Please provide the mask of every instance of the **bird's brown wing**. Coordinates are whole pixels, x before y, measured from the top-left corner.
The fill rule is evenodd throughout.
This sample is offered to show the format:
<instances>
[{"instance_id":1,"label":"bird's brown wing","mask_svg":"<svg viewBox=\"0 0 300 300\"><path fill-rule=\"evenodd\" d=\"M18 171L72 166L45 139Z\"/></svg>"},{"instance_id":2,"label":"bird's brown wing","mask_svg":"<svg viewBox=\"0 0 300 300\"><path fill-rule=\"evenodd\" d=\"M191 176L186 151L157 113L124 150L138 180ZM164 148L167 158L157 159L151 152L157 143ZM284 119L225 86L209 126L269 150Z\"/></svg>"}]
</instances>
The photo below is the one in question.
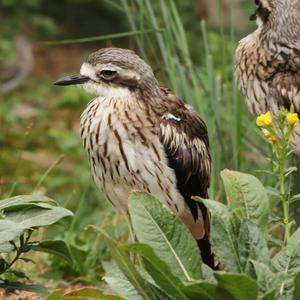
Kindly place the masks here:
<instances>
[{"instance_id":1,"label":"bird's brown wing","mask_svg":"<svg viewBox=\"0 0 300 300\"><path fill-rule=\"evenodd\" d=\"M272 74L268 80L270 89L269 93L271 97L272 97L278 101L278 105L286 107L289 110L292 103L297 113L300 113L300 44L290 45L288 46L284 44L280 46L280 50L274 59L273 64L276 66Z\"/></svg>"},{"instance_id":2,"label":"bird's brown wing","mask_svg":"<svg viewBox=\"0 0 300 300\"><path fill-rule=\"evenodd\" d=\"M177 186L191 212L196 226L200 226L204 227L199 231L202 232L201 237L196 237L204 261L212 267L214 264L209 238L210 215L204 205L191 199L191 197L197 195L206 198L210 180L211 161L207 129L203 120L193 111L186 106L177 97L173 95L166 89L162 89L165 99L166 106L161 116L160 131L160 139L163 144L168 160L170 167L174 169L177 180Z\"/></svg>"}]
</instances>

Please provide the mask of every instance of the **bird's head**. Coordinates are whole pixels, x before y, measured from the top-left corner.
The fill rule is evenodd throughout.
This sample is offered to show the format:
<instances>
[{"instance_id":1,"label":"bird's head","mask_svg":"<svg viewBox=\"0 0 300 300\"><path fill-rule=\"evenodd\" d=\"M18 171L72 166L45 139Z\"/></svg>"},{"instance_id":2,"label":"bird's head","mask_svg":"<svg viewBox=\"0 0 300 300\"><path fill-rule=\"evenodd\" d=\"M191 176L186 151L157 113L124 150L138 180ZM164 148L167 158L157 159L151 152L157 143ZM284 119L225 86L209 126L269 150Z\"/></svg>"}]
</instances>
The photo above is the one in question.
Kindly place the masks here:
<instances>
[{"instance_id":1,"label":"bird's head","mask_svg":"<svg viewBox=\"0 0 300 300\"><path fill-rule=\"evenodd\" d=\"M283 42L288 42L299 41L300 37L300 0L254 0L257 7L254 13L250 16L250 20L256 20L258 27L263 35L265 35L270 39Z\"/></svg>"},{"instance_id":2,"label":"bird's head","mask_svg":"<svg viewBox=\"0 0 300 300\"><path fill-rule=\"evenodd\" d=\"M150 98L157 97L160 92L160 90L152 70L150 66L136 54L132 50L117 48L103 48L88 56L87 60L82 65L79 74L74 75L63 78L55 82L55 85L67 85L82 84L87 91L95 95L109 98L122 96L132 93L140 93L145 96Z\"/></svg>"}]
</instances>

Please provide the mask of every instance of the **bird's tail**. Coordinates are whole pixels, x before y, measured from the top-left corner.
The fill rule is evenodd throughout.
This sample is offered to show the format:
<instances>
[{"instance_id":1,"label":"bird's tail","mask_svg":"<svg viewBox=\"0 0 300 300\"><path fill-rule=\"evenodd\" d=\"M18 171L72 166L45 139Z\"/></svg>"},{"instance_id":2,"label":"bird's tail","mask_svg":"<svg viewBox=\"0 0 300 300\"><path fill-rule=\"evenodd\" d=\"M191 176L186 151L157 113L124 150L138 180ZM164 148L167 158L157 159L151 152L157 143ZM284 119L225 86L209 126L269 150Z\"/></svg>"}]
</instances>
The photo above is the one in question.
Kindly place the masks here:
<instances>
[{"instance_id":1,"label":"bird's tail","mask_svg":"<svg viewBox=\"0 0 300 300\"><path fill-rule=\"evenodd\" d=\"M202 239L196 240L201 254L202 260L202 261L214 270L218 270L220 269L220 265L218 260L215 254L214 248L207 234L205 234L205 235Z\"/></svg>"},{"instance_id":2,"label":"bird's tail","mask_svg":"<svg viewBox=\"0 0 300 300\"><path fill-rule=\"evenodd\" d=\"M181 216L182 220L189 229L191 233L195 239L199 248L202 259L203 262L215 270L219 269L219 263L217 258L215 254L214 247L210 238L210 223L211 219L209 210L201 203L197 203L197 213L194 217L189 212Z\"/></svg>"}]
</instances>

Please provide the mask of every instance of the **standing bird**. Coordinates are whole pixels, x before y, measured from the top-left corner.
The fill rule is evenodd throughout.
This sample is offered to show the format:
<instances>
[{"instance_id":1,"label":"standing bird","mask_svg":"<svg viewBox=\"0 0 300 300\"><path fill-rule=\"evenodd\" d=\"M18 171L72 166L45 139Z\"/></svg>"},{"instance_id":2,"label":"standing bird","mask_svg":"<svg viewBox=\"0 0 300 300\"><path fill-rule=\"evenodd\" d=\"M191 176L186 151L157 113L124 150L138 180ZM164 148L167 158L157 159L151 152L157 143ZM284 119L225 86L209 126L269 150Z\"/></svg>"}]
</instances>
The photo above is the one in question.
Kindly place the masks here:
<instances>
[{"instance_id":1,"label":"standing bird","mask_svg":"<svg viewBox=\"0 0 300 300\"><path fill-rule=\"evenodd\" d=\"M248 106L252 113L257 115L265 113L269 111L275 115L282 106L290 110L291 105L293 105L296 113L300 116L300 0L255 0L257 7L256 11L249 19L256 20L258 28L252 33L240 41L239 45L236 51L235 62L235 79L238 87L245 98ZM291 142L291 146L296 154L300 155L300 125L298 124Z\"/></svg>"},{"instance_id":2,"label":"standing bird","mask_svg":"<svg viewBox=\"0 0 300 300\"><path fill-rule=\"evenodd\" d=\"M82 84L87 91L97 96L91 101L81 116L81 134L84 146L89 158L93 178L98 188L103 192L114 207L121 213L126 213L128 206L128 197L133 190L149 192L155 196L176 215L180 217L197 241L199 246L203 261L214 268L214 260L209 239L210 214L203 204L193 201L190 197L196 195L206 198L210 180L211 162L208 137L206 125L200 117L167 89L159 86L150 66L131 50L116 48L103 48L91 54L83 64L79 74L58 80L55 85L63 85Z\"/></svg>"}]
</instances>

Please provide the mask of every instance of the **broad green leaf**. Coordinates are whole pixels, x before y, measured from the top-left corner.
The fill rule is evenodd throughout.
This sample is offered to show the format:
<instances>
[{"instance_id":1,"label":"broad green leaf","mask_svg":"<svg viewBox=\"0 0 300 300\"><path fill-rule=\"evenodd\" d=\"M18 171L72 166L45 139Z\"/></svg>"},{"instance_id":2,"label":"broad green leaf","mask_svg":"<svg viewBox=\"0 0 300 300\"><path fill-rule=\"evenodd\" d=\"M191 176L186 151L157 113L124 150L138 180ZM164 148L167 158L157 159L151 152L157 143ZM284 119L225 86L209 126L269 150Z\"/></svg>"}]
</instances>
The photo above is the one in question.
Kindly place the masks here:
<instances>
[{"instance_id":1,"label":"broad green leaf","mask_svg":"<svg viewBox=\"0 0 300 300\"><path fill-rule=\"evenodd\" d=\"M233 217L230 213L225 205L219 202L212 200L202 200L206 207L210 209L212 213L211 230L211 236L216 254L221 263L227 271L238 273L242 272L242 267L239 256L238 250L237 237L235 233L234 228L231 221Z\"/></svg>"},{"instance_id":2,"label":"broad green leaf","mask_svg":"<svg viewBox=\"0 0 300 300\"><path fill-rule=\"evenodd\" d=\"M231 227L227 225L221 217L217 215L212 217L212 223L211 236L217 257L224 266L224 268L228 271L237 273L241 273L243 269L239 256L237 243Z\"/></svg>"},{"instance_id":3,"label":"broad green leaf","mask_svg":"<svg viewBox=\"0 0 300 300\"><path fill-rule=\"evenodd\" d=\"M149 282L149 287L150 287L153 294L155 298L155 299L164 300L177 300L173 298L155 285L154 285L150 283Z\"/></svg>"},{"instance_id":4,"label":"broad green leaf","mask_svg":"<svg viewBox=\"0 0 300 300\"><path fill-rule=\"evenodd\" d=\"M217 284L213 284L203 281L200 282L190 283L183 284L185 285L181 288L189 299L193 299L198 300L196 299L207 300L215 300L216 294Z\"/></svg>"},{"instance_id":5,"label":"broad green leaf","mask_svg":"<svg viewBox=\"0 0 300 300\"><path fill-rule=\"evenodd\" d=\"M112 295L108 295L99 289L91 287L84 287L86 288L82 288L69 292L65 292L60 290L55 292L48 296L47 300L62 300L60 299L67 300L75 299L86 300L100 299L103 300L120 300L125 299L118 296Z\"/></svg>"},{"instance_id":6,"label":"broad green leaf","mask_svg":"<svg viewBox=\"0 0 300 300\"><path fill-rule=\"evenodd\" d=\"M300 273L298 273L294 280L294 289L293 300L299 300L300 298Z\"/></svg>"},{"instance_id":7,"label":"broad green leaf","mask_svg":"<svg viewBox=\"0 0 300 300\"><path fill-rule=\"evenodd\" d=\"M137 291L142 298L146 300L156 299L154 294L148 282L145 281L137 271L135 267L129 258L128 254L123 250L119 247L118 247L116 242L104 231L100 228L92 227L101 233L107 242L114 260L117 263L118 267L132 285ZM120 296L124 296L121 293Z\"/></svg>"},{"instance_id":8,"label":"broad green leaf","mask_svg":"<svg viewBox=\"0 0 300 300\"><path fill-rule=\"evenodd\" d=\"M214 276L214 272L210 267L205 264L202 264L201 268L203 280L204 280L209 283L216 284L217 282Z\"/></svg>"},{"instance_id":9,"label":"broad green leaf","mask_svg":"<svg viewBox=\"0 0 300 300\"><path fill-rule=\"evenodd\" d=\"M262 297L266 297L268 294L272 294L272 291L278 290L281 287L282 283L286 282L290 278L284 273L273 273L269 266L263 263L257 261L253 261L251 262L252 264L254 269L256 280L259 286L259 293Z\"/></svg>"},{"instance_id":10,"label":"broad green leaf","mask_svg":"<svg viewBox=\"0 0 300 300\"><path fill-rule=\"evenodd\" d=\"M61 257L70 264L72 264L72 257L70 252L65 242L61 240L52 241L50 240L48 241L44 241L40 242L37 244L32 244L28 245L29 249L32 250L42 252L50 253Z\"/></svg>"},{"instance_id":11,"label":"broad green leaf","mask_svg":"<svg viewBox=\"0 0 300 300\"><path fill-rule=\"evenodd\" d=\"M230 209L236 213L242 218L246 217L254 222L260 227L265 227L268 222L269 211L270 211L268 195L264 187L260 181L255 177L251 175L230 170L226 169L221 172L222 181L223 180L228 202Z\"/></svg>"},{"instance_id":12,"label":"broad green leaf","mask_svg":"<svg viewBox=\"0 0 300 300\"><path fill-rule=\"evenodd\" d=\"M113 291L118 295L123 297L124 299L129 300L143 300L143 298L132 284L126 277L119 268L114 262L102 262L105 271L105 275L103 279L104 279Z\"/></svg>"},{"instance_id":13,"label":"broad green leaf","mask_svg":"<svg viewBox=\"0 0 300 300\"><path fill-rule=\"evenodd\" d=\"M258 287L256 282L248 277L244 275L236 274L223 273L215 273L215 276L218 282L217 293L216 300L223 300L227 299L234 300L256 300L258 295Z\"/></svg>"},{"instance_id":14,"label":"broad green leaf","mask_svg":"<svg viewBox=\"0 0 300 300\"><path fill-rule=\"evenodd\" d=\"M193 279L201 279L201 259L199 250L197 246L196 242L184 224L166 208L162 207L161 202L149 194L136 192L132 194L129 200L129 210L134 230L137 236L138 240L142 243L148 244L152 248L157 256L167 264L172 271L174 275L184 281L190 281Z\"/></svg>"},{"instance_id":15,"label":"broad green leaf","mask_svg":"<svg viewBox=\"0 0 300 300\"><path fill-rule=\"evenodd\" d=\"M169 267L156 255L151 247L145 244L130 244L132 245L123 246L122 249L136 253L140 255L143 259L143 264L146 270L158 286L169 295L175 299L182 300L189 300L184 293L180 288L180 283L179 279L174 276L171 272Z\"/></svg>"},{"instance_id":16,"label":"broad green leaf","mask_svg":"<svg viewBox=\"0 0 300 300\"><path fill-rule=\"evenodd\" d=\"M252 260L254 260L267 264L270 262L270 256L266 241L263 235L255 224L249 220L245 220L241 225L238 240L238 251L239 257L243 272L249 275L251 275Z\"/></svg>"},{"instance_id":17,"label":"broad green leaf","mask_svg":"<svg viewBox=\"0 0 300 300\"><path fill-rule=\"evenodd\" d=\"M231 223L231 213L227 206L220 202L215 200L207 199L202 199L198 197L192 197L197 201L202 202L208 208L209 208L213 215L216 215L223 218L224 222L226 225L230 225Z\"/></svg>"},{"instance_id":18,"label":"broad green leaf","mask_svg":"<svg viewBox=\"0 0 300 300\"><path fill-rule=\"evenodd\" d=\"M291 237L288 242L286 246L278 253L272 258L271 264L276 271L279 272L285 273L287 277L296 276L300 271L300 228L298 228ZM280 290L280 294L286 297L291 295L293 287L292 283L287 281L281 285Z\"/></svg>"},{"instance_id":19,"label":"broad green leaf","mask_svg":"<svg viewBox=\"0 0 300 300\"><path fill-rule=\"evenodd\" d=\"M298 228L294 233L289 240L287 245L278 253L273 257L272 261L272 265L275 269L276 271L280 272L284 272L290 275L297 275L300 271L300 228Z\"/></svg>"},{"instance_id":20,"label":"broad green leaf","mask_svg":"<svg viewBox=\"0 0 300 300\"><path fill-rule=\"evenodd\" d=\"M104 268L106 272L104 279L112 289L113 291L127 300L141 300L145 299L131 283L120 269L115 262L102 262ZM151 291L152 296L155 297L152 299L171 300L176 300L170 297L157 287L153 285L149 282L147 282L147 285ZM148 278L143 278L146 280Z\"/></svg>"},{"instance_id":21,"label":"broad green leaf","mask_svg":"<svg viewBox=\"0 0 300 300\"><path fill-rule=\"evenodd\" d=\"M10 210L15 209L19 207L26 206L33 206L39 203L46 203L54 205L57 205L55 201L52 199L45 196L34 194L30 195L21 195L1 200L0 201L0 211L5 210Z\"/></svg>"},{"instance_id":22,"label":"broad green leaf","mask_svg":"<svg viewBox=\"0 0 300 300\"><path fill-rule=\"evenodd\" d=\"M69 243L69 248L73 259L74 265L79 271L80 272L84 274L85 272L85 265L88 255L89 257L89 252L85 247L81 247L75 243Z\"/></svg>"},{"instance_id":23,"label":"broad green leaf","mask_svg":"<svg viewBox=\"0 0 300 300\"><path fill-rule=\"evenodd\" d=\"M73 215L72 212L64 208L55 206L48 205L47 208L38 207L36 206L32 207L28 207L15 211L9 211L5 213L5 219L0 220L0 243L4 243L16 239L24 230L36 227L45 226L53 224L59 221L63 218Z\"/></svg>"}]
</instances>

